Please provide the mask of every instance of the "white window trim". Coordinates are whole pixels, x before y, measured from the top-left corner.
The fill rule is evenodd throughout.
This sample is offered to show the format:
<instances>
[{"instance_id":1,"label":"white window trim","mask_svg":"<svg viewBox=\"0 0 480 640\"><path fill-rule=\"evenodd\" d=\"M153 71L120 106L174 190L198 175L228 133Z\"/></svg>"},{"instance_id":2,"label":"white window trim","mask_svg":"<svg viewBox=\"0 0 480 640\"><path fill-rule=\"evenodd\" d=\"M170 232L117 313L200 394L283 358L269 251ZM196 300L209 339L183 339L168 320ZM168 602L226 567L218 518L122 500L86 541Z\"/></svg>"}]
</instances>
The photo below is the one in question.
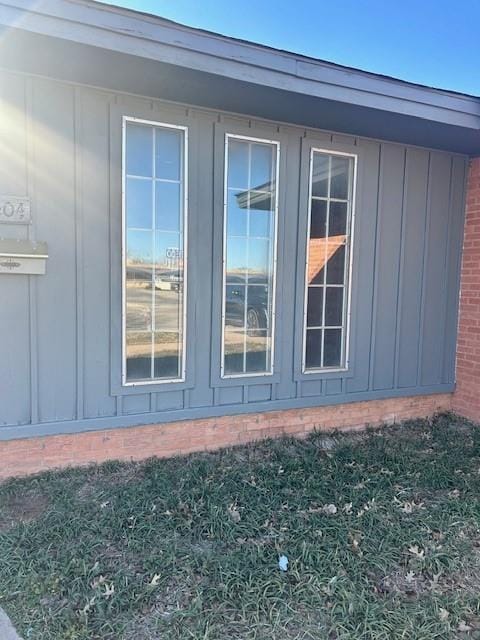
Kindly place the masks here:
<instances>
[{"instance_id":1,"label":"white window trim","mask_svg":"<svg viewBox=\"0 0 480 640\"><path fill-rule=\"evenodd\" d=\"M187 315L187 285L188 279L187 275L188 265L188 127L184 126L138 118L130 116L122 116L122 212L122 351L122 387L138 387L186 382ZM126 269L126 246L127 242L126 233L126 129L129 122L167 129L179 130L184 132L183 157L183 233L182 241L183 247L183 277L182 344L182 359L181 376L173 378L156 378L149 380L127 381L126 370Z\"/></svg>"},{"instance_id":2,"label":"white window trim","mask_svg":"<svg viewBox=\"0 0 480 640\"><path fill-rule=\"evenodd\" d=\"M349 372L350 360L351 295L352 289L353 256L356 204L357 172L358 154L343 152L323 148L311 147L309 157L308 211L308 219L306 239L305 269L303 282L304 292L303 328L302 347L302 374L307 375L326 373ZM349 224L348 245L348 262L346 287L347 291L347 301L342 313L345 317L344 329L345 335L342 346L341 362L345 362L345 366L337 367L326 367L306 368L306 345L307 323L308 287L309 242L311 225L313 162L314 153L321 153L336 156L348 157L353 159L353 170L351 192L350 216L346 216Z\"/></svg>"},{"instance_id":3,"label":"white window trim","mask_svg":"<svg viewBox=\"0 0 480 640\"><path fill-rule=\"evenodd\" d=\"M221 346L220 379L235 379L268 377L274 374L276 312L277 251L278 231L279 189L280 161L280 141L253 137L237 134L225 133L224 154L223 231L222 262L222 285ZM275 145L276 149L275 194L273 249L272 307L271 328L271 341L270 370L263 372L249 372L234 374L224 374L225 347L226 289L226 257L227 235L228 191L228 145L229 139L235 139L266 144Z\"/></svg>"}]
</instances>

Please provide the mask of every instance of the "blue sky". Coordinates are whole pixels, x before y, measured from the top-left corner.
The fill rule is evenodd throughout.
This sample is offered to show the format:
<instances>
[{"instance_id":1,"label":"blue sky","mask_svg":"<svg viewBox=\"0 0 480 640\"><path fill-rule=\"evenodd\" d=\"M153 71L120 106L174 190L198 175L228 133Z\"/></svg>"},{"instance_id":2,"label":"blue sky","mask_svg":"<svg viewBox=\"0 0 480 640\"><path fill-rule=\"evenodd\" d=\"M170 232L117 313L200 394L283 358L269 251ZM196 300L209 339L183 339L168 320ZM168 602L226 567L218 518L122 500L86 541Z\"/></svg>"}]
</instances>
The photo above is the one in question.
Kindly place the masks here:
<instances>
[{"instance_id":1,"label":"blue sky","mask_svg":"<svg viewBox=\"0 0 480 640\"><path fill-rule=\"evenodd\" d=\"M480 0L218 0L116 0L110 3L159 15L191 26L198 27L358 68L432 86L480 95Z\"/></svg>"}]
</instances>

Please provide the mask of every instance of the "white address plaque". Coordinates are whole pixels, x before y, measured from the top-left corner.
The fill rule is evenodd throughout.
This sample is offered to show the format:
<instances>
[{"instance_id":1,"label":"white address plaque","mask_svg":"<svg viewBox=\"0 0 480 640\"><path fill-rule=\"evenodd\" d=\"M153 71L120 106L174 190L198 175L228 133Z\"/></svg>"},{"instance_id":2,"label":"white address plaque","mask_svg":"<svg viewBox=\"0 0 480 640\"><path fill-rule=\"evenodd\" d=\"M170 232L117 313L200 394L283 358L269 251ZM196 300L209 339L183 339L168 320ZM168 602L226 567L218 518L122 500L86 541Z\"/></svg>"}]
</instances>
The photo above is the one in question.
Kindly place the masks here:
<instances>
[{"instance_id":1,"label":"white address plaque","mask_svg":"<svg viewBox=\"0 0 480 640\"><path fill-rule=\"evenodd\" d=\"M0 223L13 224L30 224L31 220L31 215L30 198L17 196L4 196L0 195Z\"/></svg>"}]
</instances>

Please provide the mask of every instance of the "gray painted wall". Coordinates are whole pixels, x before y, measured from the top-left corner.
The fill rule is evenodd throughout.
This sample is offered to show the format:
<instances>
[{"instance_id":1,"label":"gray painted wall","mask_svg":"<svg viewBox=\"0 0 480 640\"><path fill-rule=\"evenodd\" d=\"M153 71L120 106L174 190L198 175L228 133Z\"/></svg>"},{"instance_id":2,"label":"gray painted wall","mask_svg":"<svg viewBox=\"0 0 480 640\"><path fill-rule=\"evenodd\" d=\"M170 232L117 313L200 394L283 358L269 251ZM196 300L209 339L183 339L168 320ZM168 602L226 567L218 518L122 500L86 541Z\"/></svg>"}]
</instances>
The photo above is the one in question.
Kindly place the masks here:
<instances>
[{"instance_id":1,"label":"gray painted wall","mask_svg":"<svg viewBox=\"0 0 480 640\"><path fill-rule=\"evenodd\" d=\"M463 220L466 158L459 155L242 118L12 73L0 72L0 194L31 196L34 223L30 228L1 225L0 237L24 237L26 233L50 245L46 276L0 275L0 439L208 416L453 390L458 289ZM120 285L121 263L120 160L122 114L189 125L190 152L189 283L187 383L122 389L120 385ZM277 290L276 371L272 379L219 380L219 356L222 189L223 135L226 130L281 141L280 205ZM359 153L359 162L353 266L350 371L346 374L302 375L300 370L302 307L306 218L305 158L310 142L329 148Z\"/></svg>"}]
</instances>

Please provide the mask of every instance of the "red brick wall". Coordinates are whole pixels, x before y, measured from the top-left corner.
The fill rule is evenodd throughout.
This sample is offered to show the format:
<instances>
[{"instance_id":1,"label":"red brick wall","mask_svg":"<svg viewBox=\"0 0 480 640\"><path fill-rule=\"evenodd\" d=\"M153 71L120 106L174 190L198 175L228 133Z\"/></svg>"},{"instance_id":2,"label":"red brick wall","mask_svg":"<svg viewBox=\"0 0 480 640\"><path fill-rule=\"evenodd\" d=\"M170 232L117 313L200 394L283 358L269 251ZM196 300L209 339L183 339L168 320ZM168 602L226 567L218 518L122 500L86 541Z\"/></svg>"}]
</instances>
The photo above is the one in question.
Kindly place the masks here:
<instances>
[{"instance_id":1,"label":"red brick wall","mask_svg":"<svg viewBox=\"0 0 480 640\"><path fill-rule=\"evenodd\" d=\"M466 204L466 217L461 278L460 310L457 345L456 379L457 383L456 389L453 399L453 408L457 413L476 421L480 421L480 157L471 161L468 182Z\"/></svg>"},{"instance_id":2,"label":"red brick wall","mask_svg":"<svg viewBox=\"0 0 480 640\"><path fill-rule=\"evenodd\" d=\"M411 418L426 417L451 408L451 394L443 394L350 403L340 405L222 417L73 434L0 441L0 478L28 474L52 468L87 464L91 462L101 462L109 459L138 460L153 456L164 457L241 444L251 441L285 434L302 436L315 429L326 431L336 429L348 430L402 421Z\"/></svg>"}]
</instances>

